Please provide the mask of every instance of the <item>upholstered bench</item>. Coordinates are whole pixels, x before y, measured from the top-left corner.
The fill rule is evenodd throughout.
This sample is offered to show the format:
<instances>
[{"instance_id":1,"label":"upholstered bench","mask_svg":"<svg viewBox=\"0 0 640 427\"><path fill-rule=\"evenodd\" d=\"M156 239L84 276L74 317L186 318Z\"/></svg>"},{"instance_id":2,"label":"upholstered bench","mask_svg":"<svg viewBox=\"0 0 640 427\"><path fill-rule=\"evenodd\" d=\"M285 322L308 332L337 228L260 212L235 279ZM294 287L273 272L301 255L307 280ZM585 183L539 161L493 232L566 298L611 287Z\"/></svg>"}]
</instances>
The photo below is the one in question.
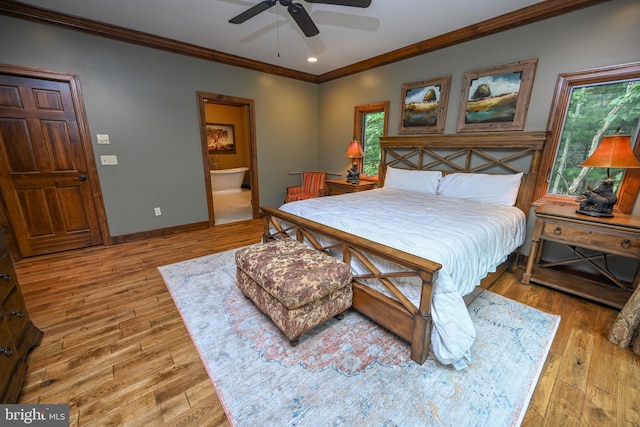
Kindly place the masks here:
<instances>
[{"instance_id":1,"label":"upholstered bench","mask_svg":"<svg viewBox=\"0 0 640 427\"><path fill-rule=\"evenodd\" d=\"M351 268L344 263L306 245L291 239L284 239L239 249L235 255L237 270L236 282L239 288L260 310L268 316L290 341L292 345L296 344L299 336L332 317L337 316L352 305Z\"/></svg>"}]
</instances>

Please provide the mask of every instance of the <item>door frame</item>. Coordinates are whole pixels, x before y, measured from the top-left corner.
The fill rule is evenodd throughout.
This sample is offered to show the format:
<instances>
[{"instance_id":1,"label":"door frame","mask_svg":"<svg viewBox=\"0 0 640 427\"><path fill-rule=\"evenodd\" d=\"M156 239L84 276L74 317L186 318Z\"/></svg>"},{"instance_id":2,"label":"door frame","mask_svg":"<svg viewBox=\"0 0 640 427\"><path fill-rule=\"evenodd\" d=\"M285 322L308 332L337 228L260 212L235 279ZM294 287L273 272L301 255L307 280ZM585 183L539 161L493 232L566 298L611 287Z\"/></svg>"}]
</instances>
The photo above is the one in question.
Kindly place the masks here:
<instances>
[{"instance_id":1,"label":"door frame","mask_svg":"<svg viewBox=\"0 0 640 427\"><path fill-rule=\"evenodd\" d=\"M4 64L0 64L0 74L43 80L56 81L68 84L70 89L84 155L92 193L98 219L98 225L103 247L112 245L102 193L94 154L88 124L79 78L75 74ZM22 258L17 246L13 230L8 220L8 215L5 208L6 202L0 192L0 225L5 231L9 252L16 261Z\"/></svg>"},{"instance_id":2,"label":"door frame","mask_svg":"<svg viewBox=\"0 0 640 427\"><path fill-rule=\"evenodd\" d=\"M209 222L209 226L215 226L215 219L210 174L211 165L209 159L206 131L206 120L204 104L208 103L232 106L237 106L246 107L247 113L248 140L249 144L250 174L252 217L255 219L260 217L259 201L258 180L257 149L256 139L255 112L255 101L250 99L197 91L197 97L201 136L202 152L205 183L206 187Z\"/></svg>"}]
</instances>

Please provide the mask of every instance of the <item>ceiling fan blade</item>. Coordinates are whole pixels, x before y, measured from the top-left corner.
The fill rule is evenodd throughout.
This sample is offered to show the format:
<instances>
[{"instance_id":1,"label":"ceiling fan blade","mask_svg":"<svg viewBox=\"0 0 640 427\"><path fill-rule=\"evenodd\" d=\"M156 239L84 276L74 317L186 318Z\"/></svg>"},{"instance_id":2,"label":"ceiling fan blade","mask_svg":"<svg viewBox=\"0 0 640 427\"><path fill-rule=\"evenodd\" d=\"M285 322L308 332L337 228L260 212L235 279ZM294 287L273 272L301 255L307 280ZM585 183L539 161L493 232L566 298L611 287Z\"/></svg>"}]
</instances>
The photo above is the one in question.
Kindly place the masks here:
<instances>
[{"instance_id":1,"label":"ceiling fan blade","mask_svg":"<svg viewBox=\"0 0 640 427\"><path fill-rule=\"evenodd\" d=\"M366 8L370 6L372 0L305 0L306 2L311 3L316 3L336 5L354 7Z\"/></svg>"},{"instance_id":2,"label":"ceiling fan blade","mask_svg":"<svg viewBox=\"0 0 640 427\"><path fill-rule=\"evenodd\" d=\"M277 0L265 0L250 8L238 15L228 21L229 23L238 24L244 23L245 21L272 7L276 4Z\"/></svg>"},{"instance_id":3,"label":"ceiling fan blade","mask_svg":"<svg viewBox=\"0 0 640 427\"><path fill-rule=\"evenodd\" d=\"M291 3L287 9L292 17L296 22L302 31L307 37L311 37L320 33L318 29L305 9L301 4L297 3Z\"/></svg>"}]
</instances>

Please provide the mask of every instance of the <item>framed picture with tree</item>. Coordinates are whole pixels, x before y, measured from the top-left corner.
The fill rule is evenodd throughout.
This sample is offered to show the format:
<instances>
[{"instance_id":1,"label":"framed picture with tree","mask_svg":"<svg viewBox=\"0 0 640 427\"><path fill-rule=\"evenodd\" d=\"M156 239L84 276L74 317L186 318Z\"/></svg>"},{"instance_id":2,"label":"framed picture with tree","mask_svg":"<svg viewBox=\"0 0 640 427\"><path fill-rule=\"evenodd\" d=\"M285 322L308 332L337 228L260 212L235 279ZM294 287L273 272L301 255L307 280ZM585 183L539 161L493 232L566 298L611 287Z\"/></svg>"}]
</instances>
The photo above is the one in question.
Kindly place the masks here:
<instances>
[{"instance_id":1,"label":"framed picture with tree","mask_svg":"<svg viewBox=\"0 0 640 427\"><path fill-rule=\"evenodd\" d=\"M206 123L207 146L209 153L228 154L232 154L236 153L235 134L234 124L228 124Z\"/></svg>"}]
</instances>

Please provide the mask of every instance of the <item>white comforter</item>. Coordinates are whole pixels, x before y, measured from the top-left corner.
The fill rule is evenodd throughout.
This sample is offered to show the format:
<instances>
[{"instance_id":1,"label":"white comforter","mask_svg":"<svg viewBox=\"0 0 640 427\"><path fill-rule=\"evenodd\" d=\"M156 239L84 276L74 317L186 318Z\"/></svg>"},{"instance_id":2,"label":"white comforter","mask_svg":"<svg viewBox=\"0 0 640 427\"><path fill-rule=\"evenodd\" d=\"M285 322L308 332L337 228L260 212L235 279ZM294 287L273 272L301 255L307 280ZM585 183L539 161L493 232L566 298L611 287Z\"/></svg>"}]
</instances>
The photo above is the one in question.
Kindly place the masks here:
<instances>
[{"instance_id":1,"label":"white comforter","mask_svg":"<svg viewBox=\"0 0 640 427\"><path fill-rule=\"evenodd\" d=\"M439 361L445 364L454 363L467 354L475 338L475 330L462 297L472 291L487 274L523 243L526 232L526 222L524 214L517 208L434 195L380 188L375 190L294 202L280 206L281 210L384 244L442 264L434 288L431 307L433 326L431 339L434 352ZM421 287L414 283L397 283L403 293L418 307ZM382 286L376 290L388 295L387 289Z\"/></svg>"}]
</instances>

